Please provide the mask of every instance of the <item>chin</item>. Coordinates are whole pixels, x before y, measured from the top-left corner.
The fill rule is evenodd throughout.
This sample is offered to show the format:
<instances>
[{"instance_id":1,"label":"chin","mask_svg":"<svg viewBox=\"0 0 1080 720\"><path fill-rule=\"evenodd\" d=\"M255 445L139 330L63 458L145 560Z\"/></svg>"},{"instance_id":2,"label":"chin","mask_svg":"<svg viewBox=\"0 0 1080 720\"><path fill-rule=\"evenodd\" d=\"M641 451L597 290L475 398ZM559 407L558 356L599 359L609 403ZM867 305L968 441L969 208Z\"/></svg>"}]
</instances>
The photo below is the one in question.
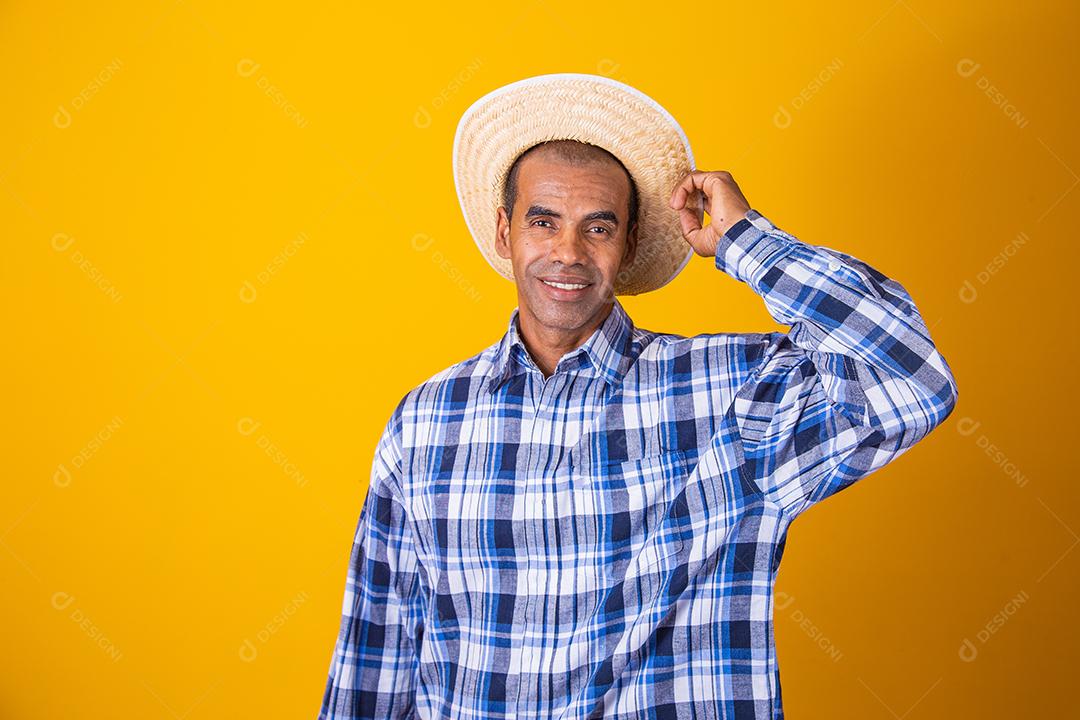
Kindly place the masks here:
<instances>
[{"instance_id":1,"label":"chin","mask_svg":"<svg viewBox=\"0 0 1080 720\"><path fill-rule=\"evenodd\" d=\"M586 298L576 302L563 302L555 301L544 298L535 299L530 303L530 308L537 319L546 326L570 330L578 328L587 323L597 310L599 303L595 298Z\"/></svg>"}]
</instances>

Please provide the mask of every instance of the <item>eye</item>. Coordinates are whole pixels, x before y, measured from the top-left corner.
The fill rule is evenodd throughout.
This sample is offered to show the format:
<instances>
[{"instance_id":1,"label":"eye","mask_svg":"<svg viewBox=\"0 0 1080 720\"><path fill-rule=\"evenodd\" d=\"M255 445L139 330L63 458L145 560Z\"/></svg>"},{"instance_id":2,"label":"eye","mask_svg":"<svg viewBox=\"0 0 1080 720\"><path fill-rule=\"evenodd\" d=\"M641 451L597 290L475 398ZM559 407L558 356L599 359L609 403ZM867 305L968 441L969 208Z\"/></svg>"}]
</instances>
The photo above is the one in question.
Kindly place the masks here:
<instances>
[{"instance_id":1,"label":"eye","mask_svg":"<svg viewBox=\"0 0 1080 720\"><path fill-rule=\"evenodd\" d=\"M609 233L608 232L607 228L600 226L595 226L589 229L592 230L600 230L605 233Z\"/></svg>"},{"instance_id":2,"label":"eye","mask_svg":"<svg viewBox=\"0 0 1080 720\"><path fill-rule=\"evenodd\" d=\"M536 225L536 223L549 223L547 222L549 221L540 219L541 220L536 220L531 223L531 225Z\"/></svg>"}]
</instances>

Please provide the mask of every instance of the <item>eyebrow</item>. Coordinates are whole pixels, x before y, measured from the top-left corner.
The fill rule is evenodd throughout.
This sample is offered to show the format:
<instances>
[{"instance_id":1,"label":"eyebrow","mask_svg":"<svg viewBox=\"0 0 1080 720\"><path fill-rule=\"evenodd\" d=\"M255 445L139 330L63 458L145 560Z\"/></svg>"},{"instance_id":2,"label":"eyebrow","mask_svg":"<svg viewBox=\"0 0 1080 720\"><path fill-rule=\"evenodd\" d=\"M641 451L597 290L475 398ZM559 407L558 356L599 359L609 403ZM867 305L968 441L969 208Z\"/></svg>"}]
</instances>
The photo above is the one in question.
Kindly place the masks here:
<instances>
[{"instance_id":1,"label":"eyebrow","mask_svg":"<svg viewBox=\"0 0 1080 720\"><path fill-rule=\"evenodd\" d=\"M604 220L618 226L618 219L614 212L607 210L597 210L589 213L584 216L583 221L588 222L594 220ZM531 217L540 216L547 216L555 218L562 218L561 214L543 206L531 205L526 212L524 217L527 219Z\"/></svg>"}]
</instances>

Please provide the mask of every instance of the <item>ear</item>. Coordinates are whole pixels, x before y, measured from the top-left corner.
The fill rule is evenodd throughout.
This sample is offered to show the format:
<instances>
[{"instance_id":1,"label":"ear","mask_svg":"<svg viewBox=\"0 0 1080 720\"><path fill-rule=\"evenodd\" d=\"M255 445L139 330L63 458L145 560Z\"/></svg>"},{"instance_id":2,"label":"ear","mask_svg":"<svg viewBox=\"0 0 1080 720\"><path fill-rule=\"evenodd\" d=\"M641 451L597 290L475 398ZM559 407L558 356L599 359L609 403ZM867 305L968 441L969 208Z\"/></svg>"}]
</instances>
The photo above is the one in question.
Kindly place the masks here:
<instances>
[{"instance_id":1,"label":"ear","mask_svg":"<svg viewBox=\"0 0 1080 720\"><path fill-rule=\"evenodd\" d=\"M498 255L505 259L511 259L510 242L510 220L504 207L501 206L497 208L496 219L496 233L495 248Z\"/></svg>"}]
</instances>

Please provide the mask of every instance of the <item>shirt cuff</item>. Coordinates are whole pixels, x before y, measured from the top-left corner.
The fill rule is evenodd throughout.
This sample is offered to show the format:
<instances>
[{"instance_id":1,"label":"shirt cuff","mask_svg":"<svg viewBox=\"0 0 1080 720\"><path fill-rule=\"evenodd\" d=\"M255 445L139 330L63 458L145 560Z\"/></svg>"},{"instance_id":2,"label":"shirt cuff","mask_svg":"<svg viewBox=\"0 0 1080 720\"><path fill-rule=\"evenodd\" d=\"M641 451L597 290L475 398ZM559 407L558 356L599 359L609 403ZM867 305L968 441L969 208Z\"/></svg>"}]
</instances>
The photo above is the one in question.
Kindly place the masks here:
<instances>
[{"instance_id":1,"label":"shirt cuff","mask_svg":"<svg viewBox=\"0 0 1080 720\"><path fill-rule=\"evenodd\" d=\"M760 280L776 262L793 247L791 238L755 209L749 209L744 216L726 231L717 244L714 266L756 289Z\"/></svg>"}]
</instances>

